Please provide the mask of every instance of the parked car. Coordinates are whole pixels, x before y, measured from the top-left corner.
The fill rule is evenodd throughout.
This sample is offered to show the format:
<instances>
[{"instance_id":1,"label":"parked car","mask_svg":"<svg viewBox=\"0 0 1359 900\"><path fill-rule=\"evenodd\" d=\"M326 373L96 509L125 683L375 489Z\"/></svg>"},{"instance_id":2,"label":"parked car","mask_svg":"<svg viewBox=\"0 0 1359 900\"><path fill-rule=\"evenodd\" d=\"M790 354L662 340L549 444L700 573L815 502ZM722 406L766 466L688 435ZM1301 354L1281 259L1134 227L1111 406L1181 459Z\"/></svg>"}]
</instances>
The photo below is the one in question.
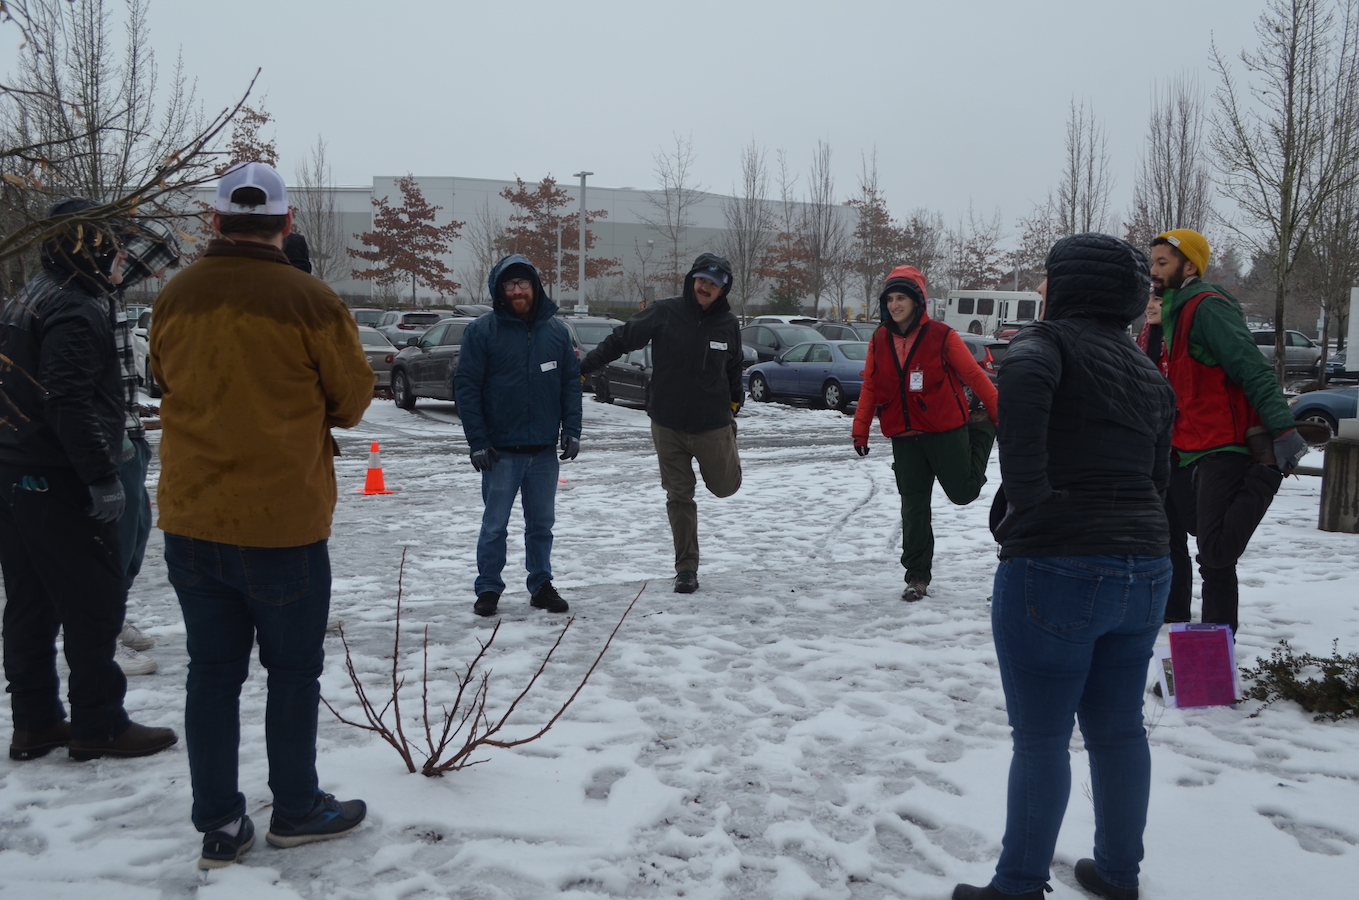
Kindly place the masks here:
<instances>
[{"instance_id":1,"label":"parked car","mask_svg":"<svg viewBox=\"0 0 1359 900\"><path fill-rule=\"evenodd\" d=\"M865 341L870 340L879 323L856 322L820 322L812 327L828 340Z\"/></svg>"},{"instance_id":2,"label":"parked car","mask_svg":"<svg viewBox=\"0 0 1359 900\"><path fill-rule=\"evenodd\" d=\"M998 328L994 336L998 340L1008 341L1013 338L1027 323L1013 324L1004 324Z\"/></svg>"},{"instance_id":3,"label":"parked car","mask_svg":"<svg viewBox=\"0 0 1359 900\"><path fill-rule=\"evenodd\" d=\"M605 317L562 315L558 318L566 325L570 333L577 358L581 359L612 333L613 329L622 324L622 321ZM584 388L588 391L596 391L600 373L596 373L593 377L584 378Z\"/></svg>"},{"instance_id":4,"label":"parked car","mask_svg":"<svg viewBox=\"0 0 1359 900\"><path fill-rule=\"evenodd\" d=\"M998 376L998 368L1008 348L1009 341L990 338L984 336L965 333L960 333L959 336L970 351L973 357L987 374L991 381L995 382Z\"/></svg>"},{"instance_id":5,"label":"parked car","mask_svg":"<svg viewBox=\"0 0 1359 900\"><path fill-rule=\"evenodd\" d=\"M1331 356L1326 363L1327 380L1359 380L1359 367L1350 368L1347 364L1347 350L1341 350ZM1318 362L1318 377L1320 364Z\"/></svg>"},{"instance_id":6,"label":"parked car","mask_svg":"<svg viewBox=\"0 0 1359 900\"><path fill-rule=\"evenodd\" d=\"M391 388L394 401L398 407L407 410L413 409L419 397L447 400L456 400L453 379L460 353L462 338L467 325L476 320L471 318L458 318L440 321L416 338L396 355L391 367Z\"/></svg>"},{"instance_id":7,"label":"parked car","mask_svg":"<svg viewBox=\"0 0 1359 900\"><path fill-rule=\"evenodd\" d=\"M400 348L407 345L412 338L418 337L445 317L444 313L429 310L411 311L389 311L384 313L378 324L373 326L383 333L393 344Z\"/></svg>"},{"instance_id":8,"label":"parked car","mask_svg":"<svg viewBox=\"0 0 1359 900\"><path fill-rule=\"evenodd\" d=\"M162 397L162 391L154 379L149 363L149 331L151 326L152 312L151 307L140 307L133 332L134 344L137 360L138 370L142 376L140 380L149 397L156 399ZM132 315L130 306L128 315Z\"/></svg>"},{"instance_id":9,"label":"parked car","mask_svg":"<svg viewBox=\"0 0 1359 900\"><path fill-rule=\"evenodd\" d=\"M650 344L640 350L632 351L609 363L596 375L595 392L596 400L612 404L616 399L645 405L649 392L649 387L653 369Z\"/></svg>"},{"instance_id":10,"label":"parked car","mask_svg":"<svg viewBox=\"0 0 1359 900\"><path fill-rule=\"evenodd\" d=\"M375 327L380 321L384 314L384 310L375 308L351 308L350 311L357 324L361 326Z\"/></svg>"},{"instance_id":11,"label":"parked car","mask_svg":"<svg viewBox=\"0 0 1359 900\"><path fill-rule=\"evenodd\" d=\"M743 345L754 350L759 362L766 362L774 359L798 344L825 340L822 335L812 328L805 325L772 323L748 325L740 330Z\"/></svg>"},{"instance_id":12,"label":"parked car","mask_svg":"<svg viewBox=\"0 0 1359 900\"><path fill-rule=\"evenodd\" d=\"M462 304L460 305L455 305L454 310L459 317L467 317L476 318L493 311L493 306L482 304Z\"/></svg>"},{"instance_id":13,"label":"parked car","mask_svg":"<svg viewBox=\"0 0 1359 900\"><path fill-rule=\"evenodd\" d=\"M813 326L819 323L820 319L798 315L761 315L750 320L746 325L793 324Z\"/></svg>"},{"instance_id":14,"label":"parked car","mask_svg":"<svg viewBox=\"0 0 1359 900\"><path fill-rule=\"evenodd\" d=\"M1307 392L1292 398L1289 402L1295 421L1322 424L1329 428L1333 437L1337 433L1340 419L1356 418L1356 408L1359 403L1359 387L1342 388Z\"/></svg>"},{"instance_id":15,"label":"parked car","mask_svg":"<svg viewBox=\"0 0 1359 900\"><path fill-rule=\"evenodd\" d=\"M753 401L766 402L778 396L819 398L827 408L843 410L859 397L863 380L862 372L866 361L868 343L863 341L831 341L821 340L796 345L772 361L753 365L743 375L743 381Z\"/></svg>"},{"instance_id":16,"label":"parked car","mask_svg":"<svg viewBox=\"0 0 1359 900\"><path fill-rule=\"evenodd\" d=\"M1322 354L1319 346L1300 332L1290 330L1285 332L1285 367L1287 372L1305 373L1310 374L1315 372ZM1257 346L1272 364L1274 360L1276 331L1272 329L1258 329L1252 331Z\"/></svg>"},{"instance_id":17,"label":"parked car","mask_svg":"<svg viewBox=\"0 0 1359 900\"><path fill-rule=\"evenodd\" d=\"M359 326L358 331L366 355L375 374L375 389L390 387L392 365L398 351L383 333L371 327Z\"/></svg>"}]
</instances>

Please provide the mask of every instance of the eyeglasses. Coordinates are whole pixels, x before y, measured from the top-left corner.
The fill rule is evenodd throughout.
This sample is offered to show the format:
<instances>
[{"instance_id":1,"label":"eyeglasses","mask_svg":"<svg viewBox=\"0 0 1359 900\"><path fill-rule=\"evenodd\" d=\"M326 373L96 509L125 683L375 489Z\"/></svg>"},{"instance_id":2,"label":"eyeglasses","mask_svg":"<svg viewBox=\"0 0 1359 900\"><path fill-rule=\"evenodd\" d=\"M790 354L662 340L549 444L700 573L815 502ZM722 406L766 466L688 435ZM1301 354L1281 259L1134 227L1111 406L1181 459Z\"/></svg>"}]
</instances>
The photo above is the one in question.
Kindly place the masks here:
<instances>
[{"instance_id":1,"label":"eyeglasses","mask_svg":"<svg viewBox=\"0 0 1359 900\"><path fill-rule=\"evenodd\" d=\"M508 292L511 291L532 290L533 284L530 280L524 279L516 279L502 282L503 289Z\"/></svg>"}]
</instances>

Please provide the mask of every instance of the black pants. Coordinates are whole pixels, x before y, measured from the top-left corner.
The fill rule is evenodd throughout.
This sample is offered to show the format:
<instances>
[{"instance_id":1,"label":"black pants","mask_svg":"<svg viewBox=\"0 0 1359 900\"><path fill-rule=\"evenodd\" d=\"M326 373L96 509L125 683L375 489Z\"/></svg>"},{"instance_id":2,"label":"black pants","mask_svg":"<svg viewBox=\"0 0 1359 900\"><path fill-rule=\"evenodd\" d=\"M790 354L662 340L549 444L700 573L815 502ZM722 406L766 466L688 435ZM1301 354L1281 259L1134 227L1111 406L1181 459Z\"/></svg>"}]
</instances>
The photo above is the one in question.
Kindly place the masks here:
<instances>
[{"instance_id":1,"label":"black pants","mask_svg":"<svg viewBox=\"0 0 1359 900\"><path fill-rule=\"evenodd\" d=\"M1194 492L1192 467L1181 467L1175 462L1164 503L1169 527L1170 555L1173 569L1171 587L1165 613L1165 622L1190 622L1192 617L1192 561L1188 546L1188 537L1197 532L1197 503Z\"/></svg>"},{"instance_id":2,"label":"black pants","mask_svg":"<svg viewBox=\"0 0 1359 900\"><path fill-rule=\"evenodd\" d=\"M1222 452L1203 457L1195 463L1194 477L1199 570L1202 580L1202 622L1231 625L1234 636L1238 629L1238 587L1236 564L1267 511L1282 480L1282 475L1270 467L1254 463L1250 457L1242 453Z\"/></svg>"},{"instance_id":3,"label":"black pants","mask_svg":"<svg viewBox=\"0 0 1359 900\"><path fill-rule=\"evenodd\" d=\"M123 705L127 682L113 655L125 612L126 590L117 539L117 523L101 523L87 515L88 489L70 469L0 465L0 557L6 596L3 618L4 665L16 732L42 729L66 718L59 694L55 642L59 629L64 632L64 649L70 672L68 690L73 738L97 741L118 736L129 724Z\"/></svg>"}]
</instances>

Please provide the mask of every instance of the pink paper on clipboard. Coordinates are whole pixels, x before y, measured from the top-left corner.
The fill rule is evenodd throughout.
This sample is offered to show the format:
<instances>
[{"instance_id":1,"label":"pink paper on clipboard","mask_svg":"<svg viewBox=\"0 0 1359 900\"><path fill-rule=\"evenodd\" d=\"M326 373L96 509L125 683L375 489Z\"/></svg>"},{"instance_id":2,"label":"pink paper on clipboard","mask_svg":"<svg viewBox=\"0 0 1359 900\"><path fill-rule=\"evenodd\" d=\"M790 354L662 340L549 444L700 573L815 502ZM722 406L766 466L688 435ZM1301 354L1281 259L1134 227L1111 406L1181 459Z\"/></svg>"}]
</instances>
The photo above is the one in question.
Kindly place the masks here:
<instances>
[{"instance_id":1,"label":"pink paper on clipboard","mask_svg":"<svg viewBox=\"0 0 1359 900\"><path fill-rule=\"evenodd\" d=\"M1174 675L1176 705L1181 708L1220 705L1229 705L1237 700L1234 652L1230 626L1205 623L1178 623L1171 626L1169 637L1171 661Z\"/></svg>"}]
</instances>

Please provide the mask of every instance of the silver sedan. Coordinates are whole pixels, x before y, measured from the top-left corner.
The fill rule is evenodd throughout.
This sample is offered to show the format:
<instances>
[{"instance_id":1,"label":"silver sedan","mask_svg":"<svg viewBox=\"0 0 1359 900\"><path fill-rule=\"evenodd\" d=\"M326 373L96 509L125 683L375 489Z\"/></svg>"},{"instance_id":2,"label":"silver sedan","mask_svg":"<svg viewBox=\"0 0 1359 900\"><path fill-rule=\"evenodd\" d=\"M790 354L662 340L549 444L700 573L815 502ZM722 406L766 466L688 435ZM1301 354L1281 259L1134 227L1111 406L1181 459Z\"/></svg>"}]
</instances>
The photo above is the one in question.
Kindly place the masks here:
<instances>
[{"instance_id":1,"label":"silver sedan","mask_svg":"<svg viewBox=\"0 0 1359 900\"><path fill-rule=\"evenodd\" d=\"M390 387L391 370L397 349L383 333L372 327L359 326L358 330L365 353L375 374L375 389Z\"/></svg>"}]
</instances>

